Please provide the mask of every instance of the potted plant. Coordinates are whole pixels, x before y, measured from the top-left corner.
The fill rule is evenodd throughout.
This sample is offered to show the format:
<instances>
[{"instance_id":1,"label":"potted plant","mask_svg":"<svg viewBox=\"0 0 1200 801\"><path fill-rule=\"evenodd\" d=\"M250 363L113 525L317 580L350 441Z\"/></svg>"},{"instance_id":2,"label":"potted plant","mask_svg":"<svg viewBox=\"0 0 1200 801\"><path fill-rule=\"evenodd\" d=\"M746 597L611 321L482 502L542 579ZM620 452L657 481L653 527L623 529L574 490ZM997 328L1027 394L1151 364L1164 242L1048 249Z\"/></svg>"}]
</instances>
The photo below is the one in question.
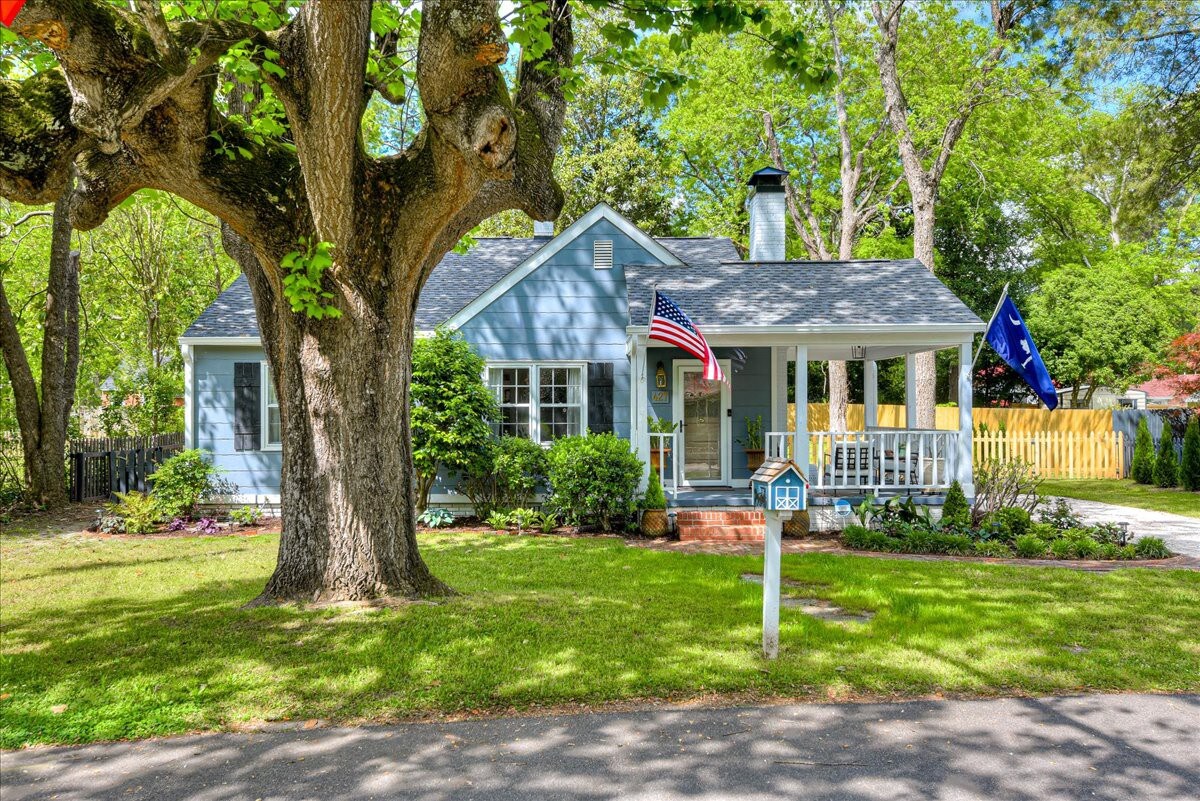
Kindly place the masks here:
<instances>
[{"instance_id":1,"label":"potted plant","mask_svg":"<svg viewBox=\"0 0 1200 801\"><path fill-rule=\"evenodd\" d=\"M747 467L752 472L758 469L762 464L764 460L763 431L762 416L758 414L755 418L745 417L746 435L745 440L737 440L743 447L747 457Z\"/></svg>"},{"instance_id":2,"label":"potted plant","mask_svg":"<svg viewBox=\"0 0 1200 801\"><path fill-rule=\"evenodd\" d=\"M660 440L652 437L651 444L651 457L650 461L653 472L658 472L666 462L665 456L669 456L672 449L668 446L659 446ZM678 426L672 421L665 419L648 416L648 430L652 433L674 433Z\"/></svg>"},{"instance_id":3,"label":"potted plant","mask_svg":"<svg viewBox=\"0 0 1200 801\"><path fill-rule=\"evenodd\" d=\"M641 501L642 512L641 519L641 529L644 534L651 537L663 537L669 532L669 523L666 499L657 470L652 470L649 477L647 489Z\"/></svg>"}]
</instances>

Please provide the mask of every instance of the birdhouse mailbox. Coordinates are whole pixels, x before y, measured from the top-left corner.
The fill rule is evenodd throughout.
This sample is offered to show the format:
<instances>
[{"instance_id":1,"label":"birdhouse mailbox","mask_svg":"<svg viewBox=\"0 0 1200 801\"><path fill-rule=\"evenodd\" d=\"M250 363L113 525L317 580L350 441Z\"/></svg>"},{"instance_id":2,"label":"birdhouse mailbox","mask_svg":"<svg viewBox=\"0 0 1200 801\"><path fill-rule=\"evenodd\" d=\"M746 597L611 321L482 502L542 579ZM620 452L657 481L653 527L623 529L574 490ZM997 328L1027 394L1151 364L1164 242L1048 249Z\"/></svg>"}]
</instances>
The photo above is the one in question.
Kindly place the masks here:
<instances>
[{"instance_id":1,"label":"birdhouse mailbox","mask_svg":"<svg viewBox=\"0 0 1200 801\"><path fill-rule=\"evenodd\" d=\"M807 493L809 482L799 467L792 460L776 459L767 459L751 477L750 482L754 506L765 511L781 512L800 511L807 509Z\"/></svg>"}]
</instances>

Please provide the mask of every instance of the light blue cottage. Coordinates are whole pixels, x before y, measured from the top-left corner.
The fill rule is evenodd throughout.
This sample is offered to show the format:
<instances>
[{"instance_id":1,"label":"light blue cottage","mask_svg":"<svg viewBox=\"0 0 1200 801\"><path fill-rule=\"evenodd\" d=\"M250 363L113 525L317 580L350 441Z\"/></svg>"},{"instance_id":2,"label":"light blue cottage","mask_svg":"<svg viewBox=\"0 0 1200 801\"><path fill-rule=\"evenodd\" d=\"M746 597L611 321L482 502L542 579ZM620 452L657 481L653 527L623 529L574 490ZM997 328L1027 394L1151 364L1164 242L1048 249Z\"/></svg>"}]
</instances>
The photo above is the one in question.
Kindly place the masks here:
<instances>
[{"instance_id":1,"label":"light blue cottage","mask_svg":"<svg viewBox=\"0 0 1200 801\"><path fill-rule=\"evenodd\" d=\"M565 434L611 431L626 439L645 463L658 462L674 506L749 505L749 483L759 455L745 450L745 419L763 418L767 456L789 459L809 482L808 505L830 504L838 496L904 494L935 502L956 478L971 496L971 339L984 328L982 321L916 260L823 262L787 260L783 248L787 225L781 172L767 169L752 175L748 202L751 222L748 260L727 237L654 237L602 203L556 234L548 223L537 223L531 238L480 238L467 253L449 253L432 273L421 295L415 322L420 336L442 326L460 331L487 362L485 378L500 403L498 432L530 438L546 446ZM184 357L186 438L190 446L205 449L240 491L227 502L278 503L282 441L278 406L261 343L249 284L239 277L180 338ZM789 414L789 396L807 398L808 361L861 360L867 425L860 431L809 431L805 402ZM915 353L942 349L959 351L958 430L922 430L915 423ZM649 309L654 287L670 296L692 319L713 348L730 383L708 382L694 357L648 336ZM895 358L906 361L908 418L902 428L878 427L877 362ZM465 500L450 477L435 487L432 504L465 510ZM648 419L672 421L674 434L651 433Z\"/></svg>"}]
</instances>

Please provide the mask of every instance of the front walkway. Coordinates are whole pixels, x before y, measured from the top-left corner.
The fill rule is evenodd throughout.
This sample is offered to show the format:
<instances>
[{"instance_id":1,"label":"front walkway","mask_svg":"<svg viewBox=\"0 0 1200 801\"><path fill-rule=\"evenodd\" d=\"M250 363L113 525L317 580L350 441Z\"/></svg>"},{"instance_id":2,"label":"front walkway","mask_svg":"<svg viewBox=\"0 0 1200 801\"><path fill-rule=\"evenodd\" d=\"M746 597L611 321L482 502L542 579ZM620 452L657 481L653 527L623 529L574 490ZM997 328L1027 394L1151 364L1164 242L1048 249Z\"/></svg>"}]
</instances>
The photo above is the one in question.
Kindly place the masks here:
<instances>
[{"instance_id":1,"label":"front walkway","mask_svg":"<svg viewBox=\"0 0 1200 801\"><path fill-rule=\"evenodd\" d=\"M1131 532L1138 536L1152 536L1161 538L1173 552L1200 558L1200 519L1164 512L1097 502L1066 498L1071 507L1088 523L1127 521ZM1052 503L1056 498L1052 497L1047 500Z\"/></svg>"},{"instance_id":2,"label":"front walkway","mask_svg":"<svg viewBox=\"0 0 1200 801\"><path fill-rule=\"evenodd\" d=\"M394 799L521 801L620 798L671 801L858 799L931 799L1039 801L1194 801L1200 784L1200 695L1092 695L1073 697L911 701L890 703L798 704L713 709L672 706L617 712L424 724L220 734L4 753L4 801L125 799L255 801Z\"/></svg>"}]
</instances>

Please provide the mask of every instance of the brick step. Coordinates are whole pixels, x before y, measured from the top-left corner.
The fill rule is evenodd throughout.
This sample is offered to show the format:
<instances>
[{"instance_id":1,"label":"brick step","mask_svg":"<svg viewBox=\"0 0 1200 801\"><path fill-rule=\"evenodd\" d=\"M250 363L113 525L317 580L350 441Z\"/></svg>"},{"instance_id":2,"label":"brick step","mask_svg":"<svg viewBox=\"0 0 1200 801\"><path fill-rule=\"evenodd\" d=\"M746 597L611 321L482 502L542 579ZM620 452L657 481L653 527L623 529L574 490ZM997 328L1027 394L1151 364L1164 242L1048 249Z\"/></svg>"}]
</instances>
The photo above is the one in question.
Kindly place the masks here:
<instances>
[{"instance_id":1,"label":"brick step","mask_svg":"<svg viewBox=\"0 0 1200 801\"><path fill-rule=\"evenodd\" d=\"M745 525L679 525L678 530L680 541L720 541L761 542L764 538L764 531L761 526Z\"/></svg>"},{"instance_id":2,"label":"brick step","mask_svg":"<svg viewBox=\"0 0 1200 801\"><path fill-rule=\"evenodd\" d=\"M746 524L762 524L764 520L763 514L758 511L677 511L676 520L681 524L729 524L733 525Z\"/></svg>"}]
</instances>

